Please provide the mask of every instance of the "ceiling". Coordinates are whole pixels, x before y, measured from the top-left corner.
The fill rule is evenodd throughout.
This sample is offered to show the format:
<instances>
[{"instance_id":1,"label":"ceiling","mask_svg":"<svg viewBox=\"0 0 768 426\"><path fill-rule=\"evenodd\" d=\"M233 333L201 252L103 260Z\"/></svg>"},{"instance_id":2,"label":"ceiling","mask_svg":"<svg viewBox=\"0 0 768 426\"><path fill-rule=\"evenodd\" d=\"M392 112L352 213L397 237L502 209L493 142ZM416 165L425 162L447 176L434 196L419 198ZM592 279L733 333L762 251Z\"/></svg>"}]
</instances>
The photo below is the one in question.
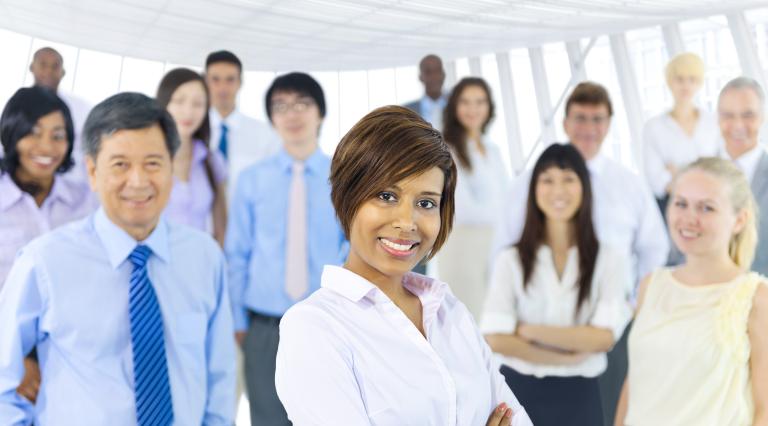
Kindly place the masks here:
<instances>
[{"instance_id":1,"label":"ceiling","mask_svg":"<svg viewBox=\"0 0 768 426\"><path fill-rule=\"evenodd\" d=\"M0 0L0 27L35 37L125 56L186 64L203 62L208 52L227 48L239 55L248 70L286 71L294 69L333 70L371 69L415 64L424 54L432 52L451 59L595 35L623 32L629 29L765 6L765 0L465 0L179 0Z\"/></svg>"}]
</instances>

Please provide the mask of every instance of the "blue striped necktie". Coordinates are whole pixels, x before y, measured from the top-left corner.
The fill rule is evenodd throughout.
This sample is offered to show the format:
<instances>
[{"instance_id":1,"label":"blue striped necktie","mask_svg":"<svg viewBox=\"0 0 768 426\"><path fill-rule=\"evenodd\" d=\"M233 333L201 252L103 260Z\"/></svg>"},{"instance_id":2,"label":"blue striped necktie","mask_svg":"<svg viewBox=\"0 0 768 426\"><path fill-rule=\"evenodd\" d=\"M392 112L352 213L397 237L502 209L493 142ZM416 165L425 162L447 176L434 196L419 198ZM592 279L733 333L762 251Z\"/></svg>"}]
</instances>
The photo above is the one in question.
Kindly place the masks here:
<instances>
[{"instance_id":1,"label":"blue striped necktie","mask_svg":"<svg viewBox=\"0 0 768 426\"><path fill-rule=\"evenodd\" d=\"M166 358L162 316L157 298L147 272L147 261L152 252L146 245L138 245L129 256L133 268L130 278L129 311L133 354L137 424L141 426L161 426L170 425L173 421L173 410Z\"/></svg>"}]
</instances>

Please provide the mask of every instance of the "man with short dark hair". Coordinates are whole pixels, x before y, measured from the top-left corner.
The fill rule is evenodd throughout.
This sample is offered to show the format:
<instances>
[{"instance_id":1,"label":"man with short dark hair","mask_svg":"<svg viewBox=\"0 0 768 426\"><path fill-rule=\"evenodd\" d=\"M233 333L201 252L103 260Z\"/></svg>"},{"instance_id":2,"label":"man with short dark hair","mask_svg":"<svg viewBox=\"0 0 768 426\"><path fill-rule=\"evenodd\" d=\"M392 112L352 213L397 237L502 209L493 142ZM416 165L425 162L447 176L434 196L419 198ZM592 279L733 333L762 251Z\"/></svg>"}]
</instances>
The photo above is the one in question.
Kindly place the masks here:
<instances>
[{"instance_id":1,"label":"man with short dark hair","mask_svg":"<svg viewBox=\"0 0 768 426\"><path fill-rule=\"evenodd\" d=\"M225 249L227 255L236 339L241 344L245 359L245 372L252 422L271 426L291 424L276 392L274 379L281 317L293 304L307 297L320 286L320 276L324 265L340 265L346 257L347 245L331 202L329 181L330 159L318 146L319 131L327 110L321 86L309 75L302 73L290 73L276 78L267 92L265 99L268 116L283 142L281 149L275 154L244 170L238 183L230 212Z\"/></svg>"},{"instance_id":2,"label":"man with short dark hair","mask_svg":"<svg viewBox=\"0 0 768 426\"><path fill-rule=\"evenodd\" d=\"M420 115L436 129L442 132L442 116L447 100L443 90L443 86L445 79L445 74L442 61L437 55L430 54L422 58L419 64L419 79L424 86L425 92L421 99L407 103L404 106L414 111Z\"/></svg>"},{"instance_id":3,"label":"man with short dark hair","mask_svg":"<svg viewBox=\"0 0 768 426\"><path fill-rule=\"evenodd\" d=\"M91 107L86 101L72 94L59 90L60 83L66 73L64 67L62 54L50 47L44 47L37 50L34 54L29 69L34 78L34 85L51 90L61 98L69 108L74 126L75 134L74 147L71 155L76 165L64 175L71 180L84 183L87 179L82 150L82 142L81 133L86 119Z\"/></svg>"},{"instance_id":4,"label":"man with short dark hair","mask_svg":"<svg viewBox=\"0 0 768 426\"><path fill-rule=\"evenodd\" d=\"M209 114L211 131L211 147L220 151L227 161L228 167L228 197L232 199L239 175L243 169L276 152L280 145L278 137L268 125L261 121L245 115L237 109L237 96L242 84L242 64L239 58L231 52L223 50L210 53L206 59L204 75L209 91L211 106Z\"/></svg>"},{"instance_id":5,"label":"man with short dark hair","mask_svg":"<svg viewBox=\"0 0 768 426\"><path fill-rule=\"evenodd\" d=\"M627 282L636 283L655 269L665 264L669 250L669 239L660 212L650 191L640 176L602 153L601 148L610 128L613 109L607 90L601 85L591 82L582 82L575 87L565 104L564 130L570 142L580 153L585 160L590 173L593 197L593 210L595 230L600 242L612 247L630 260L633 275ZM519 175L512 185L496 236L495 251L514 244L519 240L524 222L531 174L529 170ZM608 369L600 378L601 395L606 425L611 423L627 368L626 331L608 357ZM634 297L634 288L626 288L628 304Z\"/></svg>"},{"instance_id":6,"label":"man with short dark hair","mask_svg":"<svg viewBox=\"0 0 768 426\"><path fill-rule=\"evenodd\" d=\"M124 93L112 96L95 107L87 119L84 135L90 186L98 194L102 207L88 218L57 229L29 243L18 255L0 297L0 424L73 425L233 425L234 349L224 258L217 244L205 233L167 222L161 216L173 185L172 158L180 142L171 116L151 98L135 93ZM23 374L23 358L36 346L43 379L35 407L15 391Z\"/></svg>"}]
</instances>

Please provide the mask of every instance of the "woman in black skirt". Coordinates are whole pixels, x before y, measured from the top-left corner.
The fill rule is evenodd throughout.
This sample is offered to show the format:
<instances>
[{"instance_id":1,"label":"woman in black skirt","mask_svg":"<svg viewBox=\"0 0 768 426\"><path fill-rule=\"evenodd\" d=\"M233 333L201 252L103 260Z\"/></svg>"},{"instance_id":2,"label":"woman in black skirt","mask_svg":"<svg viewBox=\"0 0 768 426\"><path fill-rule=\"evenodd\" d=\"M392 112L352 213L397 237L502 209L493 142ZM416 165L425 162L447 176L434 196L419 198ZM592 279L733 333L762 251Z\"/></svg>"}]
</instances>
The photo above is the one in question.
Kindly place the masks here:
<instances>
[{"instance_id":1,"label":"woman in black skirt","mask_svg":"<svg viewBox=\"0 0 768 426\"><path fill-rule=\"evenodd\" d=\"M630 274L625 256L599 242L594 230L592 214L592 192L587 165L572 145L553 144L542 153L533 170L529 185L526 219L520 242L499 254L495 261L480 327L492 349L503 358L502 373L537 426L558 425L601 426L603 421L597 378L607 367L606 353L620 336L631 315L628 297L631 287Z\"/></svg>"}]
</instances>

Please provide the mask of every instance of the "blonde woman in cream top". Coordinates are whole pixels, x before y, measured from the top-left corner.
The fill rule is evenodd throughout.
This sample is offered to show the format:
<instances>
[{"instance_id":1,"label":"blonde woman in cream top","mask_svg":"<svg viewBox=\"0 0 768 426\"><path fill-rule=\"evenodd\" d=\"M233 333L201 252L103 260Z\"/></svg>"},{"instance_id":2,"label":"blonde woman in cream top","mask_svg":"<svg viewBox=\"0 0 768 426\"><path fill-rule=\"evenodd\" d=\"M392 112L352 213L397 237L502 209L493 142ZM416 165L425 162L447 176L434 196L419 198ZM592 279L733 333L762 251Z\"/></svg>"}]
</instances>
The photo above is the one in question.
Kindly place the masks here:
<instances>
[{"instance_id":1,"label":"blonde woman in cream top","mask_svg":"<svg viewBox=\"0 0 768 426\"><path fill-rule=\"evenodd\" d=\"M686 257L686 262L677 268L657 270L641 283L636 316L629 338L629 370L617 411L616 425L640 426L677 425L717 426L768 425L768 287L765 277L747 270L754 255L756 236L754 200L745 177L733 164L723 159L705 158L697 161L682 171L673 183L668 217L670 233L675 244Z\"/></svg>"}]
</instances>

